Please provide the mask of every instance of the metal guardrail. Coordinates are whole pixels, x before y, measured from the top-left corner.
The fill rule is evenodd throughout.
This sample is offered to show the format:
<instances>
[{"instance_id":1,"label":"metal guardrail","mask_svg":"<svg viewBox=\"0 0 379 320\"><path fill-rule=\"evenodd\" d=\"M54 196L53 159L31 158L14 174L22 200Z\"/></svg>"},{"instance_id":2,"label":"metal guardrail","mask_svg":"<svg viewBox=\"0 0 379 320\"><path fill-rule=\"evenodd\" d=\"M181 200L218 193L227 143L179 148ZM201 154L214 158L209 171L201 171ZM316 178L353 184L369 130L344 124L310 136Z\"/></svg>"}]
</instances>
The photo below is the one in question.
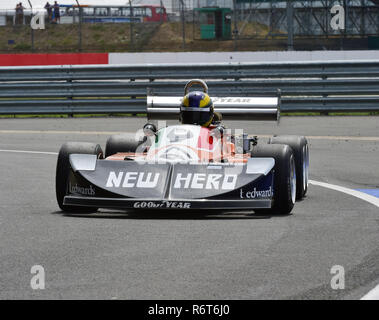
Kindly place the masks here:
<instances>
[{"instance_id":1,"label":"metal guardrail","mask_svg":"<svg viewBox=\"0 0 379 320\"><path fill-rule=\"evenodd\" d=\"M0 67L0 114L113 113L145 113L147 90L157 95L182 95L185 82L192 78L200 78L207 81L210 95L221 96L259 96L276 94L277 89L281 89L282 111L287 112L315 111L320 112L355 111L379 111L379 61L305 62L230 64L192 64L122 65L23 67Z\"/></svg>"}]
</instances>

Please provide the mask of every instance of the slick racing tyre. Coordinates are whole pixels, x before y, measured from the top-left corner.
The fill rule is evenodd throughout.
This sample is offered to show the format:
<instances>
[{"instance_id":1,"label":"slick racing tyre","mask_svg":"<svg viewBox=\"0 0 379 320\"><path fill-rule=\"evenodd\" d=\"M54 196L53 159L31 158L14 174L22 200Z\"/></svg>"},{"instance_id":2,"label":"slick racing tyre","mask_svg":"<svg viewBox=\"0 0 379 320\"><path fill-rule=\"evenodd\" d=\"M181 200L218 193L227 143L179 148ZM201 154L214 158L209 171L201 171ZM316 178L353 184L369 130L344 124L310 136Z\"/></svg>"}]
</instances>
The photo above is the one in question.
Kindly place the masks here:
<instances>
[{"instance_id":1,"label":"slick racing tyre","mask_svg":"<svg viewBox=\"0 0 379 320\"><path fill-rule=\"evenodd\" d=\"M87 154L96 155L99 159L103 158L103 152L100 145L92 143L80 142L69 142L64 144L63 144L59 152L58 157L56 171L56 196L58 204L61 210L66 212L89 213L96 212L98 208L87 207L77 206L68 206L63 204L63 200L67 190L67 186L70 170L71 169L69 159L69 154Z\"/></svg>"},{"instance_id":2,"label":"slick racing tyre","mask_svg":"<svg viewBox=\"0 0 379 320\"><path fill-rule=\"evenodd\" d=\"M297 200L301 200L305 195L307 191L308 187L309 163L309 150L308 143L305 137L301 136L289 135L280 135L278 136L274 136L269 140L269 144L285 144L289 145L292 149L294 153L295 157L296 173L297 181L296 190L297 188L296 197Z\"/></svg>"},{"instance_id":3,"label":"slick racing tyre","mask_svg":"<svg viewBox=\"0 0 379 320\"><path fill-rule=\"evenodd\" d=\"M273 145L268 144L264 145L258 145L254 147L251 153L251 157L270 157L275 159L274 174L274 189L273 205L271 209L264 209L254 210L258 213L269 213L285 215L290 213L294 206L296 199L296 179L295 158L292 149L287 145Z\"/></svg>"},{"instance_id":4,"label":"slick racing tyre","mask_svg":"<svg viewBox=\"0 0 379 320\"><path fill-rule=\"evenodd\" d=\"M106 143L105 154L105 158L106 158L119 152L136 152L137 148L141 145L146 141L146 137L143 137L143 139L136 140L136 135L134 134L129 133L125 133L123 134L119 134L110 136L107 141Z\"/></svg>"}]
</instances>

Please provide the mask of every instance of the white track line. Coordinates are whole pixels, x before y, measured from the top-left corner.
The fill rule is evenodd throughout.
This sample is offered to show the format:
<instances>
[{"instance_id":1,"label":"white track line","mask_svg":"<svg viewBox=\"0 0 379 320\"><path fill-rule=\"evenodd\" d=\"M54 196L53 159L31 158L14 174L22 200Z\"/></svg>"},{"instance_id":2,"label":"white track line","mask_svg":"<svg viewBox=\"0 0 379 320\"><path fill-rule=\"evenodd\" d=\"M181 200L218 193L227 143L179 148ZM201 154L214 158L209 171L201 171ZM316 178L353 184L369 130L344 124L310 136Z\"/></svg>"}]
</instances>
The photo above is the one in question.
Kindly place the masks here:
<instances>
[{"instance_id":1,"label":"white track line","mask_svg":"<svg viewBox=\"0 0 379 320\"><path fill-rule=\"evenodd\" d=\"M378 207L379 207L379 198L370 195L359 191L340 186L323 182L316 181L312 180L309 180L309 183L318 186L330 189L337 191L356 197L372 204ZM379 285L378 285L361 298L361 300L379 300Z\"/></svg>"},{"instance_id":2,"label":"white track line","mask_svg":"<svg viewBox=\"0 0 379 320\"><path fill-rule=\"evenodd\" d=\"M376 287L369 292L364 296L360 299L363 300L379 300L379 285L376 286Z\"/></svg>"},{"instance_id":3,"label":"white track line","mask_svg":"<svg viewBox=\"0 0 379 320\"><path fill-rule=\"evenodd\" d=\"M92 135L108 135L126 133L122 131L79 131L57 130L0 130L0 134L69 134ZM305 138L312 140L329 140L366 141L379 141L379 137L371 136L308 136ZM273 135L262 135L256 134L260 137L264 138L268 138Z\"/></svg>"},{"instance_id":4,"label":"white track line","mask_svg":"<svg viewBox=\"0 0 379 320\"><path fill-rule=\"evenodd\" d=\"M310 139L319 140L342 140L361 141L379 141L379 137L371 136L310 136ZM308 138L308 137L309 136L305 137Z\"/></svg>"},{"instance_id":5,"label":"white track line","mask_svg":"<svg viewBox=\"0 0 379 320\"><path fill-rule=\"evenodd\" d=\"M332 184L311 180L309 180L309 183L326 188L334 190L351 195L352 196L359 198L376 206L379 207L379 198L359 191L344 187Z\"/></svg>"},{"instance_id":6,"label":"white track line","mask_svg":"<svg viewBox=\"0 0 379 320\"><path fill-rule=\"evenodd\" d=\"M335 140L340 141L338 140L347 141L379 141L379 137L371 136L308 136L307 134L306 138L309 140ZM267 138L269 138L273 136L271 135L261 135L257 134L258 137Z\"/></svg>"},{"instance_id":7,"label":"white track line","mask_svg":"<svg viewBox=\"0 0 379 320\"><path fill-rule=\"evenodd\" d=\"M55 152L51 152L35 151L19 150L12 150L0 149L0 152L15 153L20 153L37 154L42 154L53 155L57 155L59 154Z\"/></svg>"},{"instance_id":8,"label":"white track line","mask_svg":"<svg viewBox=\"0 0 379 320\"><path fill-rule=\"evenodd\" d=\"M77 131L59 130L0 130L0 134L71 134L92 135L108 135L125 133L126 132L118 131L81 131L75 130Z\"/></svg>"}]
</instances>

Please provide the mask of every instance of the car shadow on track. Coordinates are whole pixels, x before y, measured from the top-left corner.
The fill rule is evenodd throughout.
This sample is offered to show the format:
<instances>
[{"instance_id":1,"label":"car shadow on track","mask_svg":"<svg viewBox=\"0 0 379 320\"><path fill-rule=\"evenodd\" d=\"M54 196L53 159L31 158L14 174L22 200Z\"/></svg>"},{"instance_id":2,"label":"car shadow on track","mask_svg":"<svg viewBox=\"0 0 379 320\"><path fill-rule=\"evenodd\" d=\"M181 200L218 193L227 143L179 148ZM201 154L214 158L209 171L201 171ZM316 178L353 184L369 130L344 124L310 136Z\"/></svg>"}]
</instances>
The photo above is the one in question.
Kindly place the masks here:
<instances>
[{"instance_id":1,"label":"car shadow on track","mask_svg":"<svg viewBox=\"0 0 379 320\"><path fill-rule=\"evenodd\" d=\"M52 212L51 214L60 215L64 217L100 219L141 219L152 220L150 219L165 220L230 220L253 219L269 219L273 217L287 217L290 215L268 214L258 214L251 211L226 211L215 213L206 213L199 211L194 212L172 211L161 212L152 210L140 211L122 211L102 210L96 213L87 214L79 213L70 213L59 211Z\"/></svg>"}]
</instances>

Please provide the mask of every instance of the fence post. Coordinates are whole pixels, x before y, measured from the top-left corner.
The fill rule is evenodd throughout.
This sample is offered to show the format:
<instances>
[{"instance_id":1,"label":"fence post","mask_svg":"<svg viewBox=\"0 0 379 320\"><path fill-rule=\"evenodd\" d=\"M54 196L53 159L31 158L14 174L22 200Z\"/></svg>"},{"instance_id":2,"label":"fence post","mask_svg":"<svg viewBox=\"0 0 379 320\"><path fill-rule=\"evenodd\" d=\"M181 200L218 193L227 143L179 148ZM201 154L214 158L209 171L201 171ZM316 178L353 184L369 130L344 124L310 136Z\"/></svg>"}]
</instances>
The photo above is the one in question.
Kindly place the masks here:
<instances>
[{"instance_id":1,"label":"fence post","mask_svg":"<svg viewBox=\"0 0 379 320\"><path fill-rule=\"evenodd\" d=\"M134 16L132 4L131 0L129 0L130 16L129 28L130 36L130 51L133 51L134 49L134 37L133 32L134 34L133 25L133 18Z\"/></svg>"},{"instance_id":2,"label":"fence post","mask_svg":"<svg viewBox=\"0 0 379 320\"><path fill-rule=\"evenodd\" d=\"M184 5L184 1L182 0L180 0L181 8L181 14L182 30L182 35L183 41L182 39L182 44L183 52L185 49L185 20Z\"/></svg>"},{"instance_id":3,"label":"fence post","mask_svg":"<svg viewBox=\"0 0 379 320\"><path fill-rule=\"evenodd\" d=\"M325 81L328 79L327 73L326 75L325 72L326 74L325 66L323 66L322 69L323 72L322 76L322 80ZM323 106L327 105L326 104L325 100L328 96L328 94L324 94L322 95L323 99ZM321 115L325 115L328 116L329 114L329 112L327 111L321 111L320 113ZM327 85L323 84L323 88L327 87Z\"/></svg>"},{"instance_id":4,"label":"fence post","mask_svg":"<svg viewBox=\"0 0 379 320\"><path fill-rule=\"evenodd\" d=\"M234 22L233 39L234 39L233 46L234 51L238 50L237 49L238 26L237 19L237 9L236 0L233 0L233 18Z\"/></svg>"},{"instance_id":5,"label":"fence post","mask_svg":"<svg viewBox=\"0 0 379 320\"><path fill-rule=\"evenodd\" d=\"M32 52L34 52L34 30L35 29L31 28L31 40ZM32 2L31 4L30 0L28 0L31 10L31 20L33 17L33 11ZM24 18L25 20L25 15Z\"/></svg>"},{"instance_id":6,"label":"fence post","mask_svg":"<svg viewBox=\"0 0 379 320\"><path fill-rule=\"evenodd\" d=\"M79 9L79 52L83 51L82 50L82 18L83 10L80 6Z\"/></svg>"},{"instance_id":7,"label":"fence post","mask_svg":"<svg viewBox=\"0 0 379 320\"><path fill-rule=\"evenodd\" d=\"M293 5L292 0L288 0L286 5L287 5L287 49L288 51L292 51L294 49L293 44L294 31L293 24L294 14L293 9Z\"/></svg>"},{"instance_id":8,"label":"fence post","mask_svg":"<svg viewBox=\"0 0 379 320\"><path fill-rule=\"evenodd\" d=\"M82 15L83 11L78 0L76 0L77 6L78 4L79 12L79 17L78 24L79 22L78 39L78 51L81 52L82 50ZM75 10L74 12L74 17L75 15Z\"/></svg>"}]
</instances>

